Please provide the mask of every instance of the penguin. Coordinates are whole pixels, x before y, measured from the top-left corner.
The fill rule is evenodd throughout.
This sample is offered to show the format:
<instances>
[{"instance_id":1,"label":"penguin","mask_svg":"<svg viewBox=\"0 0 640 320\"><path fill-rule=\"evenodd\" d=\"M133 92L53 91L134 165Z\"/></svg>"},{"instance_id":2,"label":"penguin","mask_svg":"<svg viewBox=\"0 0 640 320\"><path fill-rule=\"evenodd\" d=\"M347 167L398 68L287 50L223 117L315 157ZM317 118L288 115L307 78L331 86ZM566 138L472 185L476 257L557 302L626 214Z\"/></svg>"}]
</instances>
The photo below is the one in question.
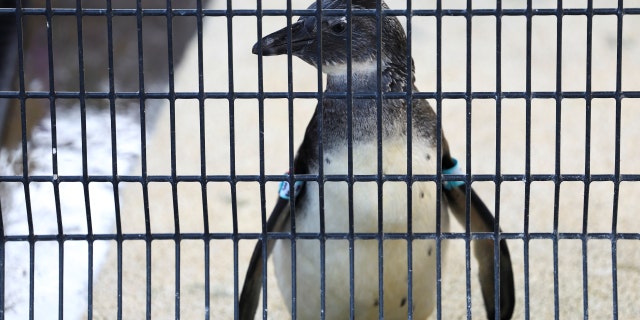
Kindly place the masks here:
<instances>
[{"instance_id":1,"label":"penguin","mask_svg":"<svg viewBox=\"0 0 640 320\"><path fill-rule=\"evenodd\" d=\"M296 238L294 251L290 240L258 240L250 260L239 302L239 319L254 319L261 291L263 264L268 256L272 255L278 286L291 313L295 300L295 316L299 319L319 319L323 314L326 319L375 319L382 316L386 319L425 319L434 311L436 303L436 239L385 238L380 249L380 238L357 238L357 234L380 234L435 233L439 216L441 232L449 231L449 211L462 226L466 220L466 200L468 196L471 232L494 232L494 217L478 195L461 181L441 181L441 215L437 214L437 187L434 181L410 180L412 175L435 175L437 171L437 116L426 100L407 98L400 93L416 92L413 61L407 62L407 39L403 27L395 16L382 15L380 40L377 36L377 24L375 15L325 15L319 22L317 16L303 16L291 25L264 37L253 46L252 53L267 56L292 54L326 73L325 96L314 112L294 160L292 175L319 175L316 181L295 181L292 189L287 181L282 182L278 198L266 226L266 233L319 234L323 225L324 233L315 238ZM502 238L498 244L499 274L494 276L494 240L473 240L473 250L479 265L479 279L488 319L511 319L515 303L513 272L507 242ZM443 173L461 173L456 160L451 156L446 138L441 134L441 165ZM384 181L325 179L326 176L350 176L401 177ZM377 9L378 3L374 0L350 0L351 9ZM322 0L322 9L347 9L347 0ZM494 278L499 277L499 314L496 309ZM325 237L323 251L319 239L326 234L344 234L342 239ZM381 91L386 95L378 101L370 94ZM446 253L446 241L441 243L442 254ZM379 5L385 10L389 7L383 2ZM315 10L318 4L314 3L308 9ZM296 259L293 271L292 256Z\"/></svg>"}]
</instances>

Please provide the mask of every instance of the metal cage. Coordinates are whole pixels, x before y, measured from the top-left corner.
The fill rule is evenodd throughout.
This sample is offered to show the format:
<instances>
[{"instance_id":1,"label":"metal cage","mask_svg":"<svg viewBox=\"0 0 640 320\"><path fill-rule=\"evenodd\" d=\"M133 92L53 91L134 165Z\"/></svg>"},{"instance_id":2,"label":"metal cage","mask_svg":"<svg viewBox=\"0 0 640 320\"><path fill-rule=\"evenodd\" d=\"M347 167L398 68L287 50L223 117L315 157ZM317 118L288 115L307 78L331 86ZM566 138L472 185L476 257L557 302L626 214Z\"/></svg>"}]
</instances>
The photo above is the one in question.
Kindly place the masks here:
<instances>
[{"instance_id":1,"label":"metal cage","mask_svg":"<svg viewBox=\"0 0 640 320\"><path fill-rule=\"evenodd\" d=\"M640 314L637 289L640 285L640 225L636 214L640 201L640 128L636 123L640 118L640 3L636 1L431 1L389 0L390 10L346 10L343 14L398 15L410 39L406 59L415 59L419 92L410 92L398 98L429 100L465 169L465 175L386 176L381 173L371 176L290 176L282 174L293 167L294 154L314 105L323 98L323 75L291 57L269 58L251 55L251 45L269 31L291 24L295 16L319 14L305 2L279 1L240 3L229 0L149 1L11 0L0 5L0 116L2 149L0 155L0 319L29 319L238 318L238 300L249 255L257 239L280 239L294 244L302 239L333 241L404 240L410 253L413 240L430 239L450 243L451 253L445 258L438 250L436 319L484 318L470 246L474 239L509 239L516 278L517 305L514 318L539 319L567 317L630 319ZM498 220L493 233L471 233L468 224L450 232L392 234L376 233L316 234L266 233L266 221L280 181L331 181L387 183L439 182L460 179L475 186ZM263 280L263 304L255 318L281 318L290 315L281 305L269 263Z\"/></svg>"}]
</instances>

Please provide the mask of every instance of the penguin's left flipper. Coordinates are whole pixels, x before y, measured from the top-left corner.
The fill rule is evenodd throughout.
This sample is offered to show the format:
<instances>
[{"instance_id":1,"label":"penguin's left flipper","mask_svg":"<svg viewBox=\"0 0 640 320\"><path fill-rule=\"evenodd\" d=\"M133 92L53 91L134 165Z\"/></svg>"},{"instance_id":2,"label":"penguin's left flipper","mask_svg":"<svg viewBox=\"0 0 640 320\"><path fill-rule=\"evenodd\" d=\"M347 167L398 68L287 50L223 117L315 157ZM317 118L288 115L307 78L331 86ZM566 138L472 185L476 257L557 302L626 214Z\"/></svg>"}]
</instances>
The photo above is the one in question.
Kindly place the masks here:
<instances>
[{"instance_id":1,"label":"penguin's left flipper","mask_svg":"<svg viewBox=\"0 0 640 320\"><path fill-rule=\"evenodd\" d=\"M268 258L272 251L275 244L275 240L267 241L266 252L267 256L263 258L263 253L262 246L263 240L258 240L255 247L248 266L242 291L239 302L239 320L250 320L254 319L258 305L262 284L262 278L263 264ZM290 201L279 197L277 202L267 222L267 232L283 232L290 215Z\"/></svg>"},{"instance_id":2,"label":"penguin's left flipper","mask_svg":"<svg viewBox=\"0 0 640 320\"><path fill-rule=\"evenodd\" d=\"M479 265L479 278L488 319L495 319L496 312L495 307L494 274L494 240L473 240L474 253ZM511 319L515 304L515 294L513 273L511 259L506 241L502 239L499 244L500 276L500 319ZM469 211L471 232L494 232L494 218L492 214L473 189L469 188L470 192L470 206ZM458 222L464 226L466 219L466 211L465 207L467 190L465 184L449 189L443 188L450 209ZM443 158L443 167L452 161Z\"/></svg>"}]
</instances>

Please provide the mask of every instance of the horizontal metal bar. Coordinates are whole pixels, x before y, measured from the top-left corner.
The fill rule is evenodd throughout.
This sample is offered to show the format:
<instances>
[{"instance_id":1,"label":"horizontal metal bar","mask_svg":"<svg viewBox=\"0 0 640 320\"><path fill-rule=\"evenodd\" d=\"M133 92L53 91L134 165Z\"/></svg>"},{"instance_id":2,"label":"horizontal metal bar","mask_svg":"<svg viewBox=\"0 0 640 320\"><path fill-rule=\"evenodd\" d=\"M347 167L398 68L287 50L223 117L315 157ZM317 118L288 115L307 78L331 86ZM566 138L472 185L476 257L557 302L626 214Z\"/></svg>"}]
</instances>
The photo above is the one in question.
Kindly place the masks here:
<instances>
[{"instance_id":1,"label":"horizontal metal bar","mask_svg":"<svg viewBox=\"0 0 640 320\"><path fill-rule=\"evenodd\" d=\"M321 97L338 99L346 97L346 93L290 92L202 92L146 92L142 93L136 92L86 92L58 91L53 94L45 91L27 91L23 93L18 91L0 91L0 98L17 99L23 98L42 99L138 99L223 99L281 99L298 98L317 99ZM564 91L560 92L548 91L540 91L528 93L523 91L513 91L509 92L473 92L469 94L465 92L415 92L410 95L414 99L524 99L582 99L607 98L611 99L640 98L640 91L595 91L591 92L579 91ZM356 92L351 95L357 99L374 99L378 97L378 92ZM381 98L394 99L407 99L408 95L404 93L384 93Z\"/></svg>"},{"instance_id":2,"label":"horizontal metal bar","mask_svg":"<svg viewBox=\"0 0 640 320\"><path fill-rule=\"evenodd\" d=\"M413 10L391 9L382 10L384 15L393 16L465 16L553 16L560 15L567 16L586 15L636 15L640 14L640 8L623 8L619 10L615 8L595 8L591 10L586 8L566 8L559 10L552 8L545 8L528 10L523 8L521 9L475 9L471 10L461 9L419 9ZM97 8L84 8L79 11L81 16L169 16L194 16L223 17L246 16L285 16L289 15L289 10L264 10L242 9L231 10L205 9L200 11L196 9L142 9L139 13L138 9L112 9L110 13L107 9ZM25 15L45 15L68 16L77 16L78 12L76 8L53 8L49 10L45 8L22 8L21 12ZM377 12L373 9L352 9L351 16L375 16ZM347 11L343 9L323 9L322 14L326 16L344 16ZM303 9L290 10L293 16L316 16L315 10ZM15 14L16 8L0 8L0 15L7 14Z\"/></svg>"},{"instance_id":3,"label":"horizontal metal bar","mask_svg":"<svg viewBox=\"0 0 640 320\"><path fill-rule=\"evenodd\" d=\"M79 175L61 175L56 177L48 175L36 175L32 176L0 176L0 182L49 182L53 183L70 182L137 182L141 183L158 182L201 182L253 182L288 181L288 176L284 175L238 175L234 176L224 175L209 175L205 176L197 175L149 175L145 177L134 175L121 175L117 176L103 175L90 175L86 177ZM640 181L640 174L622 174L617 178L615 174L595 174L586 176L581 174L533 174L529 176L521 174L503 174L498 176L489 174L473 174L469 176L471 182L490 181L498 183L502 182L529 181L548 181L561 182L566 181L595 182ZM345 181L352 180L356 182L374 182L379 180L378 175L354 175L350 177L346 175L325 175L321 178L317 175L295 175L295 181ZM381 175L380 182L407 181L437 181L438 175L415 175L411 176L399 175ZM440 180L445 181L457 181L466 180L467 175L445 175Z\"/></svg>"},{"instance_id":4,"label":"horizontal metal bar","mask_svg":"<svg viewBox=\"0 0 640 320\"><path fill-rule=\"evenodd\" d=\"M24 241L33 242L56 241L129 241L143 240L147 241L162 240L256 240L265 238L262 233L149 233L127 233L123 234L75 234L19 235L6 235L1 239L6 242L13 242ZM351 238L359 240L378 240L381 235L383 240L428 240L438 238L448 240L461 240L470 239L475 240L494 239L496 233L490 232L472 232L468 234L463 232L444 232L439 235L435 233L382 233L340 233L299 233L275 232L266 234L267 239L277 239L288 240L292 239L307 240L317 240L321 239L332 240L343 240ZM577 233L561 232L555 233L551 232L517 233L499 233L500 239L519 240L546 240L563 239L586 240L640 240L640 233Z\"/></svg>"}]
</instances>

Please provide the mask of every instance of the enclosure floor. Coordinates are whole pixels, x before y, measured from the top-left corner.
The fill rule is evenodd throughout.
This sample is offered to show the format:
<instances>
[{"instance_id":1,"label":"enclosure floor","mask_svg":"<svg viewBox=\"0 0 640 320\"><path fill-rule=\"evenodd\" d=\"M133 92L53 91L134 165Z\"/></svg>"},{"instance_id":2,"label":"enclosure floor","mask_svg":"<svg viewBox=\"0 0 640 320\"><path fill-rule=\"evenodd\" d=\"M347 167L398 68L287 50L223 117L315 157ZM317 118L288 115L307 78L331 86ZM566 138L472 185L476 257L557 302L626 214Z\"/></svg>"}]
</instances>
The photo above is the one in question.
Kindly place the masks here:
<instances>
[{"instance_id":1,"label":"enclosure floor","mask_svg":"<svg viewBox=\"0 0 640 320\"><path fill-rule=\"evenodd\" d=\"M171 146L175 146L177 175L201 175L201 158L205 158L207 175L260 174L259 152L264 152L265 174L281 174L289 169L288 100L266 100L264 106L264 128L260 130L260 113L256 99L237 99L231 109L226 99L208 99L204 107L204 143L201 139L198 100L177 100L175 107L175 140L172 144L170 108L167 104L153 130L147 151L149 175L171 175ZM237 280L234 276L234 243L230 240L211 240L207 249L202 240L153 240L147 252L145 241L131 240L122 245L122 319L143 319L147 310L147 289L151 294L150 304L152 319L174 319L178 304L181 319L203 319L205 314L205 273L209 275L210 319L233 319L235 297L239 292L255 241L239 241ZM526 257L523 240L509 240L518 296L514 319L525 319L525 282L528 286L528 306L531 319L552 319L557 311L561 319L583 319L585 303L591 319L612 318L612 249L611 240L589 240L584 248L581 240L559 240L557 250L558 310L554 310L554 248L552 240L530 240ZM584 99L564 99L559 114L554 99L536 99L531 105L531 174L555 174L556 153L556 113L561 116L560 170L564 174L585 174L585 154L591 158L590 174L614 174L615 146L615 99L594 99L590 109L590 154L586 147L587 117ZM500 129L501 174L524 174L526 167L527 108L524 99L502 99L500 125L497 120L495 99L473 100L471 118L471 166L473 174L496 174L496 126ZM276 199L277 183L267 183L263 200L258 183L238 183L234 200L228 182L209 183L205 190L209 232L231 233L234 229L233 213L237 214L237 232L261 232L261 214L268 214ZM584 182L562 182L557 207L557 231L611 233L614 190L612 182L591 182L588 201L583 201ZM554 232L554 182L533 182L530 188L529 211L525 211L525 183L519 180L500 184L500 224L504 232ZM203 190L199 183L183 182L177 184L177 203L172 200L170 183L149 184L149 208L151 233L175 233L174 215L178 215L180 233L204 233ZM502 32L502 91L526 91L526 25L524 17L504 18ZM619 240L617 244L617 278L618 318L631 319L640 314L640 242ZM534 18L531 90L549 92L556 91L556 25L554 16ZM228 92L227 18L206 18L203 42L205 91ZM233 18L233 90L237 92L258 92L258 58L250 53L257 31L255 17ZM473 20L472 91L496 91L495 17L478 17ZM586 80L586 17L565 17L563 46L562 87L564 91L584 91ZM592 91L615 91L616 17L607 16L594 19ZM465 19L444 18L442 91L466 92L466 62ZM465 319L467 311L465 281L465 241L451 241L442 280L442 319ZM428 92L436 91L436 23L434 18L418 17L412 20L412 52L416 65L418 88ZM640 100L627 99L622 102L621 173L640 174L640 125ZM94 319L115 319L118 302L117 252L115 243L94 285ZM454 155L466 166L466 109L465 100L446 100L442 106L443 128ZM625 17L623 90L640 91L640 19ZM640 205L640 183L622 183L619 191L617 232L640 232L637 210ZM132 184L123 187L122 227L125 233L145 233L142 188ZM264 57L264 92L287 92L287 57ZM197 42L192 42L176 75L175 91L198 91ZM315 105L313 99L295 99L293 103L294 150L298 146ZM311 92L318 91L315 69L293 59L293 91ZM273 263L268 263L268 314L271 319L289 318L273 276ZM476 264L471 255L471 314L475 320L485 318L476 272ZM495 213L495 183L485 182L472 185ZM282 27L287 22L281 17L264 17L263 35ZM401 9L405 1L388 1L391 8ZM264 6L283 8L285 1L272 1ZM554 8L554 1L539 1L540 6ZM209 254L210 269L205 271L205 251ZM212 7L224 8L224 1L213 1ZM235 138L235 154L231 154L230 137ZM583 222L585 204L589 206L587 223ZM229 110L233 110L233 131L229 123ZM179 266L179 285L176 289L176 267ZM200 155L201 142L206 147L206 155ZM453 231L465 230L455 222ZM151 267L150 279L146 273L147 262ZM581 256L586 252L586 271ZM235 161L234 173L230 167L230 159ZM488 1L473 1L480 7ZM176 264L177 245L180 255Z\"/></svg>"}]
</instances>

